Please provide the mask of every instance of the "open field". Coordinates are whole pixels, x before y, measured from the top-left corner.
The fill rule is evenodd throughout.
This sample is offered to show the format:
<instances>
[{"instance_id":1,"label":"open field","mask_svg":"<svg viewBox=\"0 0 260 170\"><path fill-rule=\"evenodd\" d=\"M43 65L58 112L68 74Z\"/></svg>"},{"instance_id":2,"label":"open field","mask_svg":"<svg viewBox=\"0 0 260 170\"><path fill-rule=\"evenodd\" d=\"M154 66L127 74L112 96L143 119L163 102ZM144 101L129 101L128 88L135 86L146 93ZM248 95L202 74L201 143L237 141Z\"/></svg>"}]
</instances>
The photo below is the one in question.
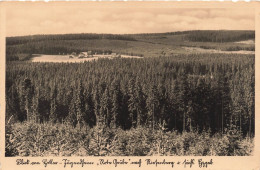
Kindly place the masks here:
<instances>
[{"instance_id":1,"label":"open field","mask_svg":"<svg viewBox=\"0 0 260 170\"><path fill-rule=\"evenodd\" d=\"M69 58L70 55L51 55L37 54L33 54L30 60L33 62L73 62L80 62L91 61L100 59L105 58L112 59L114 58L110 55L93 55L93 57L89 58ZM173 51L175 55L179 53L180 54L193 54L198 53L196 54L203 53L210 53L229 54L250 54L252 55L256 53L253 51L247 51L243 50L237 51L224 51L213 49L205 49L197 47L182 47L182 49L178 49L175 51ZM121 55L121 58L143 58L143 57L127 55Z\"/></svg>"},{"instance_id":2,"label":"open field","mask_svg":"<svg viewBox=\"0 0 260 170\"><path fill-rule=\"evenodd\" d=\"M89 58L69 58L70 55L49 55L37 54L33 54L31 60L33 62L65 62L72 62L70 63L79 62L91 61L95 60L107 58L109 59L113 59L114 58L110 55L93 55L93 57ZM121 55L121 58L143 58L138 56L137 56Z\"/></svg>"},{"instance_id":3,"label":"open field","mask_svg":"<svg viewBox=\"0 0 260 170\"><path fill-rule=\"evenodd\" d=\"M251 45L255 44L255 41L253 40L247 40L243 41L239 41L235 43L247 44L251 44Z\"/></svg>"},{"instance_id":4,"label":"open field","mask_svg":"<svg viewBox=\"0 0 260 170\"><path fill-rule=\"evenodd\" d=\"M213 49L205 49L197 47L183 47L186 52L189 53L193 54L196 53L212 53L227 54L250 54L252 55L256 53L253 51L240 50L238 51L224 51Z\"/></svg>"}]
</instances>

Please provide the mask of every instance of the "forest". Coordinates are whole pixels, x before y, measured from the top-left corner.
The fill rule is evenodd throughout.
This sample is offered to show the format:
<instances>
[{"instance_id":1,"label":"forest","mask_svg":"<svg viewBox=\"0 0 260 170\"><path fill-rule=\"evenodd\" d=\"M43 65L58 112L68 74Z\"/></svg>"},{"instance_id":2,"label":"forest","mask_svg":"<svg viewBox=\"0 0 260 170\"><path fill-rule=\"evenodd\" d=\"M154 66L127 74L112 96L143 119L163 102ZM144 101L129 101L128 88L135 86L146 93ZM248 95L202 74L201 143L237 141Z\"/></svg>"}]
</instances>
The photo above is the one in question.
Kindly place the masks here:
<instances>
[{"instance_id":1,"label":"forest","mask_svg":"<svg viewBox=\"0 0 260 170\"><path fill-rule=\"evenodd\" d=\"M155 36L160 36L161 38L165 38L165 36L170 35L185 35L187 39L189 39L193 41L212 42L218 42L239 41L249 39L254 39L255 37L255 31L247 31L241 30L243 31L225 30L219 30L215 31L211 30L198 30L196 31L181 31L177 32L157 33L132 34L96 34L92 33L72 34L64 34L42 35L21 36L15 37L8 37L7 40L6 45L14 45L23 44L31 42L45 41L64 40L73 40L96 39L124 40L131 41L137 41L142 38L143 39L147 39L151 38Z\"/></svg>"},{"instance_id":2,"label":"forest","mask_svg":"<svg viewBox=\"0 0 260 170\"><path fill-rule=\"evenodd\" d=\"M184 54L176 56L150 57L145 57L141 59L101 59L92 62L76 63L34 63L22 61L15 61L7 62L6 75L6 156L41 156L45 155L66 156L78 155L115 156L175 155L198 155L202 156L209 155L251 155L253 147L255 114L255 60L254 55L231 54Z\"/></svg>"},{"instance_id":3,"label":"forest","mask_svg":"<svg viewBox=\"0 0 260 170\"><path fill-rule=\"evenodd\" d=\"M192 41L205 42L219 42L223 43L226 42L239 41L251 39L255 39L255 32L253 31L223 31L219 30L221 31L194 31L190 32L187 36L188 39Z\"/></svg>"}]
</instances>

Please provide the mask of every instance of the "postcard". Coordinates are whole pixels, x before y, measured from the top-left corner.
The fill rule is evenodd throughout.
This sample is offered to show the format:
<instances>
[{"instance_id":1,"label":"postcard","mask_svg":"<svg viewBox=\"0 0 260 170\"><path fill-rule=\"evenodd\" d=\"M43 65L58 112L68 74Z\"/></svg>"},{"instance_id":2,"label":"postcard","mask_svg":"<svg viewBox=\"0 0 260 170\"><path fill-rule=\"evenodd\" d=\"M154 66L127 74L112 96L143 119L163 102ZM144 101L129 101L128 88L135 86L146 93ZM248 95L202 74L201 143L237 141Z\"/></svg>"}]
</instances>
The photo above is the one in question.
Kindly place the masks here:
<instances>
[{"instance_id":1,"label":"postcard","mask_svg":"<svg viewBox=\"0 0 260 170\"><path fill-rule=\"evenodd\" d=\"M260 5L256 2L179 2L157 1L146 2L132 1L103 1L83 2L61 1L37 2L0 2L0 12L1 96L0 103L1 137L0 144L1 152L0 169L7 170L34 169L48 170L61 169L209 169L231 169L256 170L260 168L259 115L259 71L256 66L259 65L259 51Z\"/></svg>"}]
</instances>

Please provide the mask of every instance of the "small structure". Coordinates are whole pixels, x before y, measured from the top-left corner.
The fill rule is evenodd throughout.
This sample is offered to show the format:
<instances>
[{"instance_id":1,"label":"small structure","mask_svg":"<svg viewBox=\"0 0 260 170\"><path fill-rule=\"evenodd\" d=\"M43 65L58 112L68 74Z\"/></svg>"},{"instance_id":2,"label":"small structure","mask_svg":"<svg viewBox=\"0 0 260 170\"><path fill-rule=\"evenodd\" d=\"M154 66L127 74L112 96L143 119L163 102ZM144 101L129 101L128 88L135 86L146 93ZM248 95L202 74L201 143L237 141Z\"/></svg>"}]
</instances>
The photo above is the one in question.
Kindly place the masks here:
<instances>
[{"instance_id":1,"label":"small structure","mask_svg":"<svg viewBox=\"0 0 260 170\"><path fill-rule=\"evenodd\" d=\"M81 52L78 57L79 58L89 58L93 57L92 52L90 51L86 52Z\"/></svg>"},{"instance_id":2,"label":"small structure","mask_svg":"<svg viewBox=\"0 0 260 170\"><path fill-rule=\"evenodd\" d=\"M92 51L88 51L87 54L88 59L89 58L93 57L93 55Z\"/></svg>"},{"instance_id":3,"label":"small structure","mask_svg":"<svg viewBox=\"0 0 260 170\"><path fill-rule=\"evenodd\" d=\"M81 52L78 57L79 58L86 58L88 56L88 52Z\"/></svg>"},{"instance_id":4,"label":"small structure","mask_svg":"<svg viewBox=\"0 0 260 170\"><path fill-rule=\"evenodd\" d=\"M74 52L72 52L69 56L69 58L73 58L76 57L76 53Z\"/></svg>"},{"instance_id":5,"label":"small structure","mask_svg":"<svg viewBox=\"0 0 260 170\"><path fill-rule=\"evenodd\" d=\"M121 58L121 55L116 53L111 53L111 57L116 58Z\"/></svg>"},{"instance_id":6,"label":"small structure","mask_svg":"<svg viewBox=\"0 0 260 170\"><path fill-rule=\"evenodd\" d=\"M88 51L87 53L88 55L92 55L92 51Z\"/></svg>"}]
</instances>

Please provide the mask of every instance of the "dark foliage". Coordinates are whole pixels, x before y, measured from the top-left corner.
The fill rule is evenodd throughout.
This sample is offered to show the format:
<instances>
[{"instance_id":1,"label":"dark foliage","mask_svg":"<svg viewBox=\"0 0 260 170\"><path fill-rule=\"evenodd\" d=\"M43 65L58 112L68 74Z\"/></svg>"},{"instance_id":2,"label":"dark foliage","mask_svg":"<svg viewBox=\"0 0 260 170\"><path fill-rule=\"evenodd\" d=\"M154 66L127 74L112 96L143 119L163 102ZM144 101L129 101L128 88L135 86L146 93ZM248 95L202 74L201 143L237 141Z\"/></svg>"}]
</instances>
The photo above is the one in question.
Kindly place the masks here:
<instances>
[{"instance_id":1,"label":"dark foliage","mask_svg":"<svg viewBox=\"0 0 260 170\"><path fill-rule=\"evenodd\" d=\"M212 134L219 132L224 133L225 129L235 125L243 135L254 136L254 97L255 89L254 56L248 55L237 55L201 54L199 55L182 55L174 57L166 57L135 59L101 59L97 61L81 63L41 63L19 62L8 62L6 72L6 112L7 120L12 115L15 120L22 122L28 120L35 122L67 123L75 127L93 126L97 125L106 127L127 129L139 127L149 127L154 130L163 126L166 131L175 130L180 132L197 130L199 132L210 129Z\"/></svg>"},{"instance_id":2,"label":"dark foliage","mask_svg":"<svg viewBox=\"0 0 260 170\"><path fill-rule=\"evenodd\" d=\"M246 40L255 38L255 32L253 31L225 31L221 30L219 31L191 31L186 37L188 40L200 42L232 42Z\"/></svg>"}]
</instances>

